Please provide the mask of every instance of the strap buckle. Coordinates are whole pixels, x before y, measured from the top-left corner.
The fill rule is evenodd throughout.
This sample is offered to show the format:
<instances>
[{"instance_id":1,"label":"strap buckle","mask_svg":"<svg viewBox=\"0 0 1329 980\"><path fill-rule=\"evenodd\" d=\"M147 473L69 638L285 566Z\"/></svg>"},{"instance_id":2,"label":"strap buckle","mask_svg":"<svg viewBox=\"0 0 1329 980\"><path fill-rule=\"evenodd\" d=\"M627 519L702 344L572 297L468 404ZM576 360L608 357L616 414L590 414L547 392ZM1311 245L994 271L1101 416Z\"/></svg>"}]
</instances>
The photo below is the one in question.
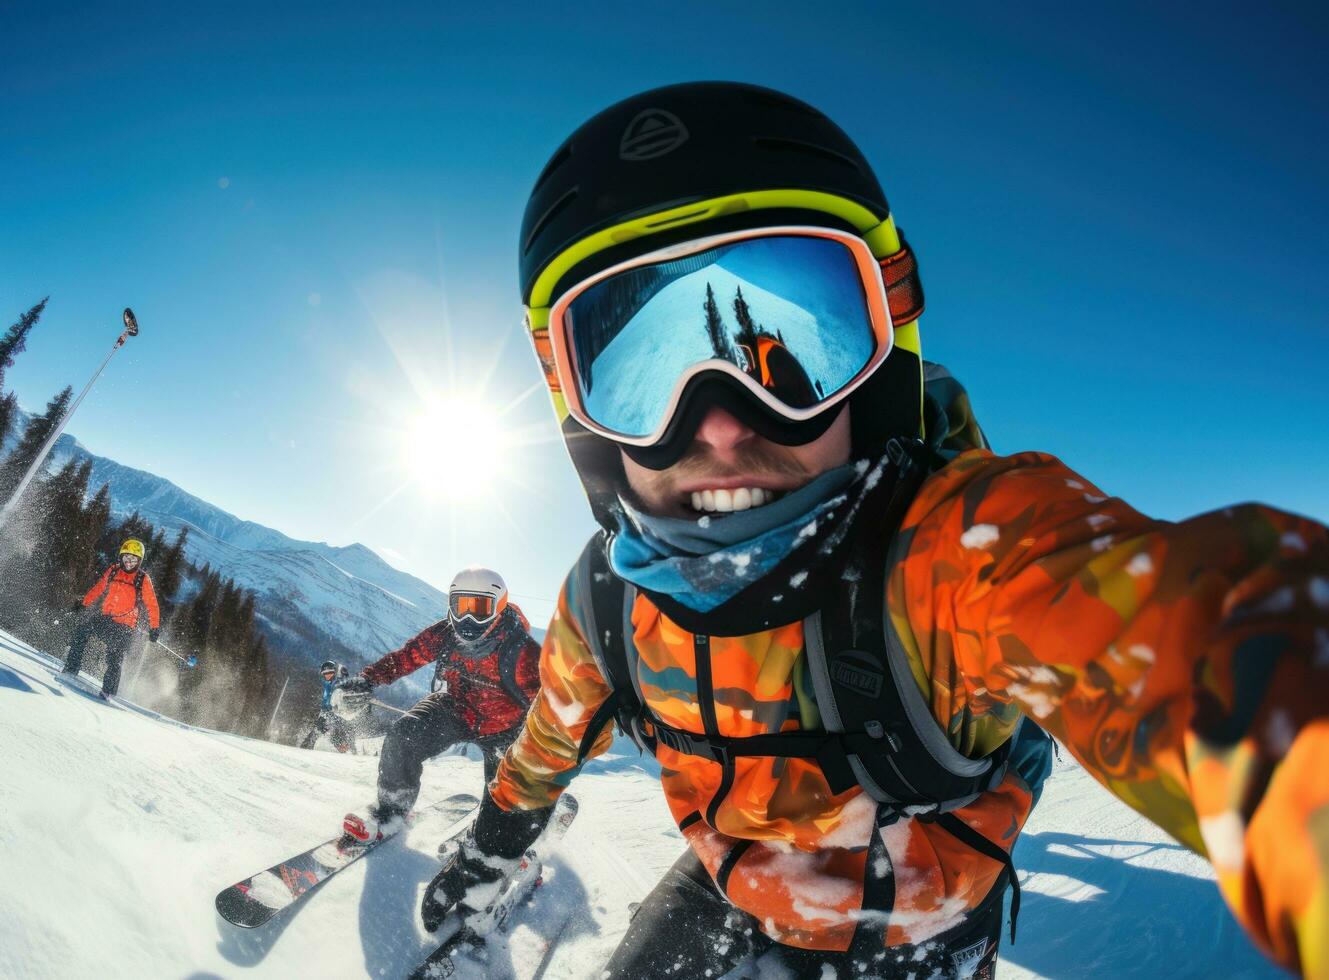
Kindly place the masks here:
<instances>
[{"instance_id":1,"label":"strap buckle","mask_svg":"<svg viewBox=\"0 0 1329 980\"><path fill-rule=\"evenodd\" d=\"M657 740L676 752L702 757L727 766L733 762L733 754L730 746L724 742L666 725L656 724L655 729Z\"/></svg>"}]
</instances>

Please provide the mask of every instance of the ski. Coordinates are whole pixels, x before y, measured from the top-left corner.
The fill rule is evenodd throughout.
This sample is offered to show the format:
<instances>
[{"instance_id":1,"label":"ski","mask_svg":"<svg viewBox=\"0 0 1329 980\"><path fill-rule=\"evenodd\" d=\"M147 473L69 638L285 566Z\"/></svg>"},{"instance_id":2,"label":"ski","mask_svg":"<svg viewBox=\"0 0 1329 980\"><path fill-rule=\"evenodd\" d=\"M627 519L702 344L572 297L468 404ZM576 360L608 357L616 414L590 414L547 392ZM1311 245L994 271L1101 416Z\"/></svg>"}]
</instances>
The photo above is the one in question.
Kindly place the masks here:
<instances>
[{"instance_id":1,"label":"ski","mask_svg":"<svg viewBox=\"0 0 1329 980\"><path fill-rule=\"evenodd\" d=\"M102 697L100 693L101 689L100 684L95 685L85 682L82 678L61 672L53 674L53 679L65 687L99 703L122 706L117 697Z\"/></svg>"},{"instance_id":2,"label":"ski","mask_svg":"<svg viewBox=\"0 0 1329 980\"><path fill-rule=\"evenodd\" d=\"M548 824L538 840L525 853L521 862L493 901L482 910L465 916L449 915L438 932L446 938L410 976L410 980L437 980L441 978L486 976L484 957L487 936L508 931L512 911L525 902L541 881L543 862L562 839L577 813L579 805L569 792L559 797Z\"/></svg>"},{"instance_id":3,"label":"ski","mask_svg":"<svg viewBox=\"0 0 1329 980\"><path fill-rule=\"evenodd\" d=\"M255 928L264 924L280 912L301 900L320 884L391 838L364 844L346 834L318 845L226 888L217 895L215 903L218 914L229 923L242 928ZM473 794L456 794L442 801L412 812L402 830L426 814L441 813L449 823L460 820L479 805L479 801Z\"/></svg>"}]
</instances>

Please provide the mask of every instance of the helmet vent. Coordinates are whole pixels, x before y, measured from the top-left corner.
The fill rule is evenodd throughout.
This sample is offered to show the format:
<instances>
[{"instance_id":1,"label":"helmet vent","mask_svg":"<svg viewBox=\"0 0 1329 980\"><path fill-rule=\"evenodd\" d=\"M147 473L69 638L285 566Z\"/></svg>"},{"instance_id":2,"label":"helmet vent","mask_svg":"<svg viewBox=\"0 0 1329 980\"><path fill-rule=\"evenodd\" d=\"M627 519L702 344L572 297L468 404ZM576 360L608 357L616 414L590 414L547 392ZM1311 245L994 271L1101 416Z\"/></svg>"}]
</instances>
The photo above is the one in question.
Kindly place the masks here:
<instances>
[{"instance_id":1,"label":"helmet vent","mask_svg":"<svg viewBox=\"0 0 1329 980\"><path fill-rule=\"evenodd\" d=\"M743 93L745 100L755 105L790 110L822 120L822 115L816 109L798 100L774 91L750 88Z\"/></svg>"},{"instance_id":2,"label":"helmet vent","mask_svg":"<svg viewBox=\"0 0 1329 980\"><path fill-rule=\"evenodd\" d=\"M832 161L861 173L863 169L858 162L836 151L820 145L783 137L754 137L753 141L758 147L784 150L817 156L824 160Z\"/></svg>"},{"instance_id":3,"label":"helmet vent","mask_svg":"<svg viewBox=\"0 0 1329 980\"><path fill-rule=\"evenodd\" d=\"M553 173L567 161L571 155L571 143L565 143L548 162L540 174L531 193L533 194L541 188Z\"/></svg>"},{"instance_id":4,"label":"helmet vent","mask_svg":"<svg viewBox=\"0 0 1329 980\"><path fill-rule=\"evenodd\" d=\"M579 191L574 187L568 191L553 204L546 211L534 225L523 244L523 252L529 252L534 242L551 222L574 201Z\"/></svg>"}]
</instances>

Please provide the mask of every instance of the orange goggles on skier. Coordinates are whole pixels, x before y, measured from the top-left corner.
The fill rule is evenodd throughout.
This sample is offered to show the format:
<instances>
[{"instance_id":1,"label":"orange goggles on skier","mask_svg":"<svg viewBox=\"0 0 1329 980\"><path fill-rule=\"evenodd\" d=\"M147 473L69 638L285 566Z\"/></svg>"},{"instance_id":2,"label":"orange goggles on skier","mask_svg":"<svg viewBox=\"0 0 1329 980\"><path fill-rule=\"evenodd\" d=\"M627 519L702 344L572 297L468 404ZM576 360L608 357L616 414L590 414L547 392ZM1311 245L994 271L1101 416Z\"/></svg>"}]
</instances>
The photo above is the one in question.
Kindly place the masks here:
<instances>
[{"instance_id":1,"label":"orange goggles on skier","mask_svg":"<svg viewBox=\"0 0 1329 980\"><path fill-rule=\"evenodd\" d=\"M450 598L450 610L453 619L458 620L468 617L478 623L485 623L492 619L496 612L496 603L493 596L482 594L454 593Z\"/></svg>"}]
</instances>

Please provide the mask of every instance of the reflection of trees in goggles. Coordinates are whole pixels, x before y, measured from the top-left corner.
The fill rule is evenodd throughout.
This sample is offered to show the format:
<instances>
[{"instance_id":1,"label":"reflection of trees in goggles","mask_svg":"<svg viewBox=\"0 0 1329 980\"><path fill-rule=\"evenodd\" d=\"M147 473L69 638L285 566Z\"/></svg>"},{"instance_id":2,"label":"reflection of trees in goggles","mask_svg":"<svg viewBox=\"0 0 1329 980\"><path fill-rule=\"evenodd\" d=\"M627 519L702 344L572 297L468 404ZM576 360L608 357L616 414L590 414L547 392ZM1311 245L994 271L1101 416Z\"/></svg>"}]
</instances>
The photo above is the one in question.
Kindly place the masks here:
<instances>
[{"instance_id":1,"label":"reflection of trees in goggles","mask_svg":"<svg viewBox=\"0 0 1329 980\"><path fill-rule=\"evenodd\" d=\"M846 245L831 239L787 235L728 243L699 253L623 271L589 287L567 306L567 332L575 353L576 381L588 413L602 424L625 434L644 435L659 425L680 376L695 365L714 359L732 364L785 405L799 410L815 406L847 385L871 359L877 345L858 264Z\"/></svg>"},{"instance_id":2,"label":"reflection of trees in goggles","mask_svg":"<svg viewBox=\"0 0 1329 980\"><path fill-rule=\"evenodd\" d=\"M495 604L493 597L486 595L479 595L457 594L452 597L452 611L454 616L459 619L468 616L480 622L493 617Z\"/></svg>"}]
</instances>

